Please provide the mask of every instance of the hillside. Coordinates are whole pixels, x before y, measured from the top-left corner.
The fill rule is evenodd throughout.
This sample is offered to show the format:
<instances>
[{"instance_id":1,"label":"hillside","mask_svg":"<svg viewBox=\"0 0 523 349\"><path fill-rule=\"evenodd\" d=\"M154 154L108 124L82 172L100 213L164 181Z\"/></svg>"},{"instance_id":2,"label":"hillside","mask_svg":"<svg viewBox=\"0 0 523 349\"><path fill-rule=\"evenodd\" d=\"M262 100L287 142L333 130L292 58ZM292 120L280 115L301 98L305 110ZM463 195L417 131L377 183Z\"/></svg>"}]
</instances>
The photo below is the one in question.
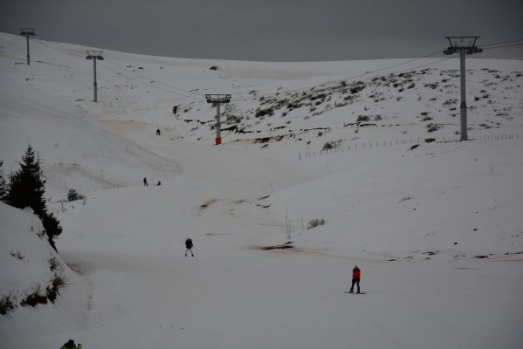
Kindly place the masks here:
<instances>
[{"instance_id":1,"label":"hillside","mask_svg":"<svg viewBox=\"0 0 523 349\"><path fill-rule=\"evenodd\" d=\"M5 173L15 170L28 143L40 153L49 202L64 227L56 255L30 230L38 224L32 214L1 205L1 292L21 295L36 284L53 277L47 265L52 257L62 262L69 282L55 304L21 307L0 318L0 334L7 348L57 347L72 337L86 347L141 348L147 346L186 348L375 348L518 348L521 342L523 228L521 175L523 167L522 61L467 59L467 94L470 142L459 142L459 63L457 57L350 62L274 63L176 59L103 51L104 60L97 62L99 103L92 103L92 61L85 60L85 47L33 40L31 66L25 64L25 39L0 33L0 155ZM221 107L223 145L215 146L214 108L205 101L205 94L231 93L231 103ZM354 264L361 266L364 296L345 295ZM183 241L190 236L195 242L195 257L184 257ZM82 201L67 202L66 194L72 187L87 197ZM145 176L150 186L141 185Z\"/></svg>"}]
</instances>

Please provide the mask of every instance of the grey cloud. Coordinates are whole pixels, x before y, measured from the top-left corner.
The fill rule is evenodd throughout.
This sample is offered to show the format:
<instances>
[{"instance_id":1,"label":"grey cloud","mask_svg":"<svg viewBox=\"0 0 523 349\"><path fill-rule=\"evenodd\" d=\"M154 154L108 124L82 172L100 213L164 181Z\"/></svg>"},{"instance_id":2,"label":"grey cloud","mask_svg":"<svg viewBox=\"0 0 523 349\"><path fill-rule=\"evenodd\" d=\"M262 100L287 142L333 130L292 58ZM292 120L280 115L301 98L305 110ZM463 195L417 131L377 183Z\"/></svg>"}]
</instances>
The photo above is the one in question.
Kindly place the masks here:
<instances>
[{"instance_id":1,"label":"grey cloud","mask_svg":"<svg viewBox=\"0 0 523 349\"><path fill-rule=\"evenodd\" d=\"M0 31L18 34L20 26L36 27L37 38L143 54L193 58L281 61L337 60L418 57L446 48L445 35L481 35L478 45L523 39L523 25L519 17L523 9L523 3L518 0L442 0L438 1L416 0L325 0L267 0L263 1L241 0L145 0L3 0L0 4ZM493 57L523 59L523 45L483 51L482 57Z\"/></svg>"}]
</instances>

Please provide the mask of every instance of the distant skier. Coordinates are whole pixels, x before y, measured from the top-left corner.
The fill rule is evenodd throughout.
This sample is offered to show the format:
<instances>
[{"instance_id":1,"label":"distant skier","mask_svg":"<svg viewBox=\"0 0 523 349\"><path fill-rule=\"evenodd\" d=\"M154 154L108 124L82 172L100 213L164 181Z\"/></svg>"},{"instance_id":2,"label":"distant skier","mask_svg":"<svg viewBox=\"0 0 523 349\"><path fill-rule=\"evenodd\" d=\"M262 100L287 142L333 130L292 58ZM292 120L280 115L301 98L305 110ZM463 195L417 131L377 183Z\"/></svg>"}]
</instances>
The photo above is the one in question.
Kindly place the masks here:
<instances>
[{"instance_id":1,"label":"distant skier","mask_svg":"<svg viewBox=\"0 0 523 349\"><path fill-rule=\"evenodd\" d=\"M156 186L161 186L161 181L159 180Z\"/></svg>"},{"instance_id":2,"label":"distant skier","mask_svg":"<svg viewBox=\"0 0 523 349\"><path fill-rule=\"evenodd\" d=\"M144 186L148 186L147 180L146 177L144 177L143 182Z\"/></svg>"},{"instance_id":3,"label":"distant skier","mask_svg":"<svg viewBox=\"0 0 523 349\"><path fill-rule=\"evenodd\" d=\"M161 135L161 131L162 130L158 129L157 128L156 135Z\"/></svg>"},{"instance_id":4,"label":"distant skier","mask_svg":"<svg viewBox=\"0 0 523 349\"><path fill-rule=\"evenodd\" d=\"M192 239L188 238L187 238L185 242L186 249L185 254L186 257L187 255L187 253L190 252L192 257L194 257L193 250L192 252L193 244Z\"/></svg>"},{"instance_id":5,"label":"distant skier","mask_svg":"<svg viewBox=\"0 0 523 349\"><path fill-rule=\"evenodd\" d=\"M80 349L82 348L82 344L79 343L78 346L75 345L74 340L71 339L60 348L62 349Z\"/></svg>"},{"instance_id":6,"label":"distant skier","mask_svg":"<svg viewBox=\"0 0 523 349\"><path fill-rule=\"evenodd\" d=\"M349 293L353 293L354 291L354 287L356 284L357 288L357 293L360 293L360 281L361 273L359 267L356 265L353 269L352 281L352 285L350 290Z\"/></svg>"}]
</instances>

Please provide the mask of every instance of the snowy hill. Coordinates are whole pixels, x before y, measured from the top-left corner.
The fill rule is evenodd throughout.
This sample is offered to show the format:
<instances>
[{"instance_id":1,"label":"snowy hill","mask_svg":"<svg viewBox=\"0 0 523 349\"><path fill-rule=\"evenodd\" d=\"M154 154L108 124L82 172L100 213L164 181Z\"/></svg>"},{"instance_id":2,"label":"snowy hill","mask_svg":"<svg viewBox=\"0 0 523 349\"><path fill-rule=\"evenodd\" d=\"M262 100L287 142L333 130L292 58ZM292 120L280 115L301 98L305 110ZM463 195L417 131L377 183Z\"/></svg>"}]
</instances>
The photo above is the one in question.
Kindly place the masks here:
<instances>
[{"instance_id":1,"label":"snowy hill","mask_svg":"<svg viewBox=\"0 0 523 349\"><path fill-rule=\"evenodd\" d=\"M48 265L51 258L62 262L69 283L54 304L21 307L0 318L0 335L6 348L57 347L72 337L86 347L140 348L153 346L183 348L492 348L519 348L521 344L523 226L521 176L523 165L523 61L467 59L467 94L470 142L459 142L459 62L456 57L352 62L272 63L176 59L103 51L104 61L97 61L98 101L92 102L93 64L85 58L85 47L31 40L32 65L25 65L25 38L0 33L0 159L4 160L4 174L16 169L29 142L42 158L49 204L64 226L56 254L29 229L39 223L33 215L1 204L1 294L22 294L39 282L45 283L54 276ZM205 94L231 93L231 103L221 106L222 146L214 146L214 108L205 101ZM353 265L360 265L365 296L347 295ZM184 257L183 241L190 236L195 242L195 257ZM84 201L66 202L66 194L72 187L87 197ZM146 176L150 186L141 185Z\"/></svg>"}]
</instances>

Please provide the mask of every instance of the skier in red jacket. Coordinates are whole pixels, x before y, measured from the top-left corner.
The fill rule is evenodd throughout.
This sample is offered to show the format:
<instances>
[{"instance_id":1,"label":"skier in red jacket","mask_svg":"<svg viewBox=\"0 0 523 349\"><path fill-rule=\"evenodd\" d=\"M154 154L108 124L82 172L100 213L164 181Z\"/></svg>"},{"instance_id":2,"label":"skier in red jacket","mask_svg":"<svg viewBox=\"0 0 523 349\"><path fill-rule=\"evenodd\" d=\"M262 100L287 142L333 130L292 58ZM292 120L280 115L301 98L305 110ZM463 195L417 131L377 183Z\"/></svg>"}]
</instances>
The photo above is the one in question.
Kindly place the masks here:
<instances>
[{"instance_id":1,"label":"skier in red jacket","mask_svg":"<svg viewBox=\"0 0 523 349\"><path fill-rule=\"evenodd\" d=\"M354 287L356 284L357 288L357 293L360 293L360 281L361 273L359 267L356 265L353 270L352 281L352 285L350 290L349 293L353 293L354 291Z\"/></svg>"}]
</instances>

